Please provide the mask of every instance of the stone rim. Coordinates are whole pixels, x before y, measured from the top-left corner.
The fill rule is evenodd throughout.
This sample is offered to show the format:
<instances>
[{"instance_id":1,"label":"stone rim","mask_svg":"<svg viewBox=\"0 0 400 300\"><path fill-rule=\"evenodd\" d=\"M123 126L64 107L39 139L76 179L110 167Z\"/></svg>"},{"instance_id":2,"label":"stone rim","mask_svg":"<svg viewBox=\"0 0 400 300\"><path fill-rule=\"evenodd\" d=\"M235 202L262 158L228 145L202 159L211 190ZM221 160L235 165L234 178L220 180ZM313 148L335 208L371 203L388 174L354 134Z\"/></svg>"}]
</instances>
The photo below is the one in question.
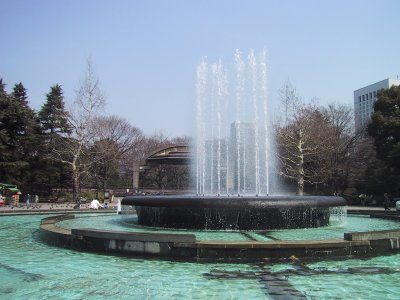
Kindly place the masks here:
<instances>
[{"instance_id":1,"label":"stone rim","mask_svg":"<svg viewBox=\"0 0 400 300\"><path fill-rule=\"evenodd\" d=\"M151 207L174 207L197 208L251 208L264 209L273 208L316 207L325 207L346 206L347 202L344 198L335 196L249 196L233 196L229 197L225 196L127 196L122 199L121 205L146 206Z\"/></svg>"}]
</instances>

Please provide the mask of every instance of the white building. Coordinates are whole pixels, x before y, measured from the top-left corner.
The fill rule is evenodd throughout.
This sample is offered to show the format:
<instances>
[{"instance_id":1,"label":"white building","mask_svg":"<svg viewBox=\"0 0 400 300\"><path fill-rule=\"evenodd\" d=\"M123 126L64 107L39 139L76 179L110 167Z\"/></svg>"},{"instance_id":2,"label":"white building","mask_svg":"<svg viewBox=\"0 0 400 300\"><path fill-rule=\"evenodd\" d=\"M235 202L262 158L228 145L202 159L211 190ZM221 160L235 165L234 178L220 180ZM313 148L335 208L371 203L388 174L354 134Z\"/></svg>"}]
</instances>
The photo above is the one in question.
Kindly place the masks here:
<instances>
[{"instance_id":1,"label":"white building","mask_svg":"<svg viewBox=\"0 0 400 300\"><path fill-rule=\"evenodd\" d=\"M355 126L356 132L358 132L364 128L369 122L374 111L373 106L377 99L377 92L382 89L389 89L391 86L396 85L394 86L400 85L400 80L394 79L386 79L367 86L354 91L354 104Z\"/></svg>"}]
</instances>

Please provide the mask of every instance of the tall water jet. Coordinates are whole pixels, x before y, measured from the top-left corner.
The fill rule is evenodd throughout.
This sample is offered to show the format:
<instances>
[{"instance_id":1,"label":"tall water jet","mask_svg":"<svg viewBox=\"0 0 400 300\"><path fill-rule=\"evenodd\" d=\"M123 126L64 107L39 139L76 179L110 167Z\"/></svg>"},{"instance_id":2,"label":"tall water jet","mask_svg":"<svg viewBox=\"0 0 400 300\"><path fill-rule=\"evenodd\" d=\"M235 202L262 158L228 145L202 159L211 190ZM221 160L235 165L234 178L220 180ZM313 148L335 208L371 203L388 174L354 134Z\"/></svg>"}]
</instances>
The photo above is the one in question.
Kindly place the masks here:
<instances>
[{"instance_id":1,"label":"tall water jet","mask_svg":"<svg viewBox=\"0 0 400 300\"><path fill-rule=\"evenodd\" d=\"M270 167L269 159L270 147L269 140L270 140L269 135L269 128L267 119L268 113L268 104L267 81L267 71L266 52L264 49L260 57L261 79L261 86L263 103L264 119L264 129L265 135L264 142L265 152L264 150L265 158L265 178L266 182L269 183L269 165ZM267 183L265 194L269 196L269 185Z\"/></svg>"},{"instance_id":2,"label":"tall water jet","mask_svg":"<svg viewBox=\"0 0 400 300\"><path fill-rule=\"evenodd\" d=\"M221 60L211 65L211 71L203 60L198 68L202 71L197 73L197 85L198 89L197 112L196 178L198 182L207 177L209 184L203 185L202 190L196 192L199 194L216 195L226 194L249 195L265 195L270 194L270 172L273 168L273 163L269 160L272 157L268 131L268 113L266 52L262 51L258 58L253 50L250 51L246 60L242 59L242 53L237 49L234 56L234 75L229 75ZM211 86L209 83L208 77L212 77ZM232 92L227 88L232 86ZM208 164L200 163L206 160Z\"/></svg>"},{"instance_id":3,"label":"tall water jet","mask_svg":"<svg viewBox=\"0 0 400 300\"><path fill-rule=\"evenodd\" d=\"M243 62L241 59L241 54L237 48L235 55L236 75L236 83L237 81L236 90L236 121L234 126L237 126L236 133L236 158L237 156L236 163L237 169L235 174L237 179L236 190L240 196L241 184L240 176L241 170L240 166L241 162L240 155L241 157L241 146L240 139L241 141L240 130L240 122L241 116L240 112L241 106L241 100L243 96L244 88L244 76L243 78L244 66ZM235 173L235 169L231 171Z\"/></svg>"},{"instance_id":4,"label":"tall water jet","mask_svg":"<svg viewBox=\"0 0 400 300\"><path fill-rule=\"evenodd\" d=\"M196 117L197 129L196 162L196 187L198 195L204 194L205 176L204 169L205 171L205 138L204 119L203 112L205 100L205 90L207 82L207 70L208 66L205 58L203 60L197 68L196 100L196 109L197 113Z\"/></svg>"},{"instance_id":5,"label":"tall water jet","mask_svg":"<svg viewBox=\"0 0 400 300\"><path fill-rule=\"evenodd\" d=\"M143 225L173 228L259 230L328 226L331 213L345 212L346 201L340 197L306 196L276 196L270 186L275 168L272 151L274 148L269 131L266 51L257 56L252 49L244 61L238 49L235 53L235 76L230 76L221 60L211 65L211 71L205 57L197 68L196 98L197 116L195 156L196 184L197 196L152 196L148 197L128 196L123 199L122 204L127 207L134 205L138 216L138 223Z\"/></svg>"}]
</instances>

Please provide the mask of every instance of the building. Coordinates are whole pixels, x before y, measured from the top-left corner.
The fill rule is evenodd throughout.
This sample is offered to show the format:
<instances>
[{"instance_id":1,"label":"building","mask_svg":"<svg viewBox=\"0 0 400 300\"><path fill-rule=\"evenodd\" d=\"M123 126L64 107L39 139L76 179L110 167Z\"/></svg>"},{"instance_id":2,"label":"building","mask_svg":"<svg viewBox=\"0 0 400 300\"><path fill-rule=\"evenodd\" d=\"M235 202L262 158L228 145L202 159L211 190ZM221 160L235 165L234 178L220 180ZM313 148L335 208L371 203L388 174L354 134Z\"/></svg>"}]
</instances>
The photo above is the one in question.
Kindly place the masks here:
<instances>
[{"instance_id":1,"label":"building","mask_svg":"<svg viewBox=\"0 0 400 300\"><path fill-rule=\"evenodd\" d=\"M377 94L379 90L384 89L389 89L391 86L396 85L394 86L400 85L400 80L396 79L389 79L389 78L378 82L364 87L354 91L354 108L355 124L355 128L356 132L361 131L369 122L374 111L373 106L377 99Z\"/></svg>"},{"instance_id":2,"label":"building","mask_svg":"<svg viewBox=\"0 0 400 300\"><path fill-rule=\"evenodd\" d=\"M189 145L183 144L174 144L172 145L164 146L148 154L146 158L142 161L134 161L133 166L133 189L136 190L144 188L143 183L141 182L145 173L154 172L158 167L163 166L189 166L192 159L191 151Z\"/></svg>"},{"instance_id":3,"label":"building","mask_svg":"<svg viewBox=\"0 0 400 300\"><path fill-rule=\"evenodd\" d=\"M242 194L250 193L256 195L255 169L256 171L255 142L255 126L253 123L245 122L235 122L231 124L230 133L230 151L231 155L230 160L230 179L231 185L230 187L233 193Z\"/></svg>"}]
</instances>

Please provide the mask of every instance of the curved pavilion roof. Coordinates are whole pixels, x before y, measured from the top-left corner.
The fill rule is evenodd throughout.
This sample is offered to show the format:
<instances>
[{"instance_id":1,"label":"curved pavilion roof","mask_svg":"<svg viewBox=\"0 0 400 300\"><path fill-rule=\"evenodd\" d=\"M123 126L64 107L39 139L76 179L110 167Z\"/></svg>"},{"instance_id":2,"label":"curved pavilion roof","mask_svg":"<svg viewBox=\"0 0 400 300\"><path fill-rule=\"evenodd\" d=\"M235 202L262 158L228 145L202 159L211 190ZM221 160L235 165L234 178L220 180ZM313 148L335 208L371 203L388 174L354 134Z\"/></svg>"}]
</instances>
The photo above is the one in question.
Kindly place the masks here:
<instances>
[{"instance_id":1,"label":"curved pavilion roof","mask_svg":"<svg viewBox=\"0 0 400 300\"><path fill-rule=\"evenodd\" d=\"M190 148L187 144L173 144L175 145L170 145L166 147L165 146L158 149L149 154L145 160L146 165L162 164L179 165L186 164L190 163L192 156Z\"/></svg>"}]
</instances>

